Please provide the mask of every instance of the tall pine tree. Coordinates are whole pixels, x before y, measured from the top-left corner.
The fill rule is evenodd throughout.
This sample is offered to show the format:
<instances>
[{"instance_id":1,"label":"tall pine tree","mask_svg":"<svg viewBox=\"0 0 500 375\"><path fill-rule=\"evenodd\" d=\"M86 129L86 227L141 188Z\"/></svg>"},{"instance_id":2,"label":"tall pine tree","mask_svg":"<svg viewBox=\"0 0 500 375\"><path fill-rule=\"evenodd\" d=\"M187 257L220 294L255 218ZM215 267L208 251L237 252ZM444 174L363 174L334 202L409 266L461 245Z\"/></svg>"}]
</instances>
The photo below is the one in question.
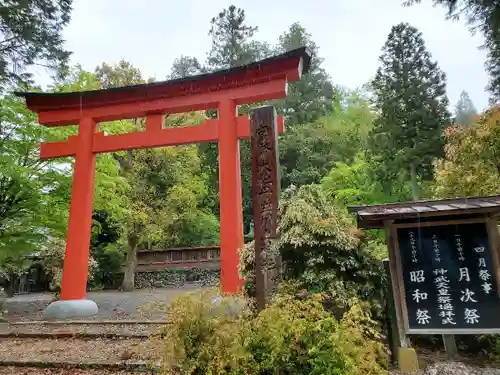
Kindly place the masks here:
<instances>
[{"instance_id":1,"label":"tall pine tree","mask_svg":"<svg viewBox=\"0 0 500 375\"><path fill-rule=\"evenodd\" d=\"M381 64L372 83L375 104L380 114L372 132L370 142L370 153L386 168L378 175L386 185L404 175L406 180L410 180L413 200L420 198L420 181L432 178L432 161L443 154L443 128L449 124L450 115L447 109L448 101L446 90L445 75L431 58L420 31L405 22L392 27L379 59Z\"/></svg>"},{"instance_id":2,"label":"tall pine tree","mask_svg":"<svg viewBox=\"0 0 500 375\"><path fill-rule=\"evenodd\" d=\"M455 124L463 126L468 126L474 121L474 117L477 115L477 111L468 93L465 90L461 92L459 100L455 107Z\"/></svg>"},{"instance_id":3,"label":"tall pine tree","mask_svg":"<svg viewBox=\"0 0 500 375\"><path fill-rule=\"evenodd\" d=\"M290 84L287 98L279 103L277 103L278 110L287 117L287 126L293 126L299 124L305 124L313 121L331 112L333 100L333 86L327 73L321 66L323 59L318 56L319 48L305 28L298 23L293 23L287 31L280 36L278 41L277 52L281 53L305 46L308 48L312 55L311 65L308 73L302 77L302 79L294 83Z\"/></svg>"},{"instance_id":4,"label":"tall pine tree","mask_svg":"<svg viewBox=\"0 0 500 375\"><path fill-rule=\"evenodd\" d=\"M212 39L212 47L208 55L207 66L212 70L226 69L246 64L252 62L261 54L259 50L263 45L256 42L252 43L251 39L259 28L246 24L245 10L232 5L222 11L216 17L212 18L209 35Z\"/></svg>"},{"instance_id":5,"label":"tall pine tree","mask_svg":"<svg viewBox=\"0 0 500 375\"><path fill-rule=\"evenodd\" d=\"M212 71L231 68L250 63L256 60L272 55L271 49L268 44L259 42L252 39L258 28L247 24L244 10L232 5L220 12L212 19L209 34L212 40L212 45L207 58L206 66L207 70ZM203 169L207 173L211 195L208 199L215 201L213 212L218 215L219 211L218 161L218 148L217 143L205 143L199 145ZM250 191L251 171L249 144L245 139L241 144L241 161L244 215L245 228L248 228L251 220L251 195ZM214 110L208 110L207 117L215 117L218 112ZM239 108L240 114L243 109Z\"/></svg>"}]
</instances>

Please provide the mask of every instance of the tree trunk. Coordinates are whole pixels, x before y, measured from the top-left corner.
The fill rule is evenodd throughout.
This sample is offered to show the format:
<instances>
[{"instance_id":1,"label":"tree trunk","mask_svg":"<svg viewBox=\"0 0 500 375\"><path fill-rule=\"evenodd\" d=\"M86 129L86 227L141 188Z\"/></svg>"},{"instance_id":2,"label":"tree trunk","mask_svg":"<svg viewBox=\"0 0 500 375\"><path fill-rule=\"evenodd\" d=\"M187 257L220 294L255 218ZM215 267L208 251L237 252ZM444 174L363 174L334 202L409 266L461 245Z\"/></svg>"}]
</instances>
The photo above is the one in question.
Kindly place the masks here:
<instances>
[{"instance_id":1,"label":"tree trunk","mask_svg":"<svg viewBox=\"0 0 500 375\"><path fill-rule=\"evenodd\" d=\"M412 198L415 202L416 201L420 199L420 188L418 184L417 178L416 167L414 163L413 162L410 166L410 174L411 182L412 194Z\"/></svg>"},{"instance_id":2,"label":"tree trunk","mask_svg":"<svg viewBox=\"0 0 500 375\"><path fill-rule=\"evenodd\" d=\"M7 297L12 298L10 297L14 297L15 292L14 287L14 281L12 277L11 279L7 281L4 291L5 291Z\"/></svg>"},{"instance_id":3,"label":"tree trunk","mask_svg":"<svg viewBox=\"0 0 500 375\"><path fill-rule=\"evenodd\" d=\"M128 244L125 264L124 269L124 277L122 283L121 289L125 291L130 291L134 290L135 276L135 272L137 261L137 256L136 252L138 240L137 234L135 231L135 222L132 226L132 232L128 234L127 240ZM128 173L131 171L133 162L133 156L132 151L128 150L125 158L117 154L113 154L113 157L119 162L121 169L121 175L127 177ZM133 119L134 124L137 126L137 119Z\"/></svg>"},{"instance_id":4,"label":"tree trunk","mask_svg":"<svg viewBox=\"0 0 500 375\"><path fill-rule=\"evenodd\" d=\"M128 235L128 245L124 270L124 276L122 284L122 289L125 291L130 291L134 290L135 277L135 273L137 262L137 237L135 233L133 233Z\"/></svg>"}]
</instances>

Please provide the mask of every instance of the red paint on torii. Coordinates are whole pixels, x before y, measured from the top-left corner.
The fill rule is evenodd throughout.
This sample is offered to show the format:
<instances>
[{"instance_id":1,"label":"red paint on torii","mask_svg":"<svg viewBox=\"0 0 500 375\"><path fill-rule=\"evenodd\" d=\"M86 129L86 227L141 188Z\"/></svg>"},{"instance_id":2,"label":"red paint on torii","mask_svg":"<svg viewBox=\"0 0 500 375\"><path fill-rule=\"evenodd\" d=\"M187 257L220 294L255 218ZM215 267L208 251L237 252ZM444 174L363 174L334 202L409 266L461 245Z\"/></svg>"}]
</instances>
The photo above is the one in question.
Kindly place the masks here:
<instances>
[{"instance_id":1,"label":"red paint on torii","mask_svg":"<svg viewBox=\"0 0 500 375\"><path fill-rule=\"evenodd\" d=\"M61 290L61 300L78 300L86 298L86 288L91 228L95 165L95 157L97 153L205 142L218 142L219 158L221 277L222 291L232 293L237 292L243 284L238 275L238 250L243 244L243 229L239 139L249 137L250 127L248 116L237 116L237 105L282 98L286 96L287 82L297 81L309 66L310 56L304 47L287 53L244 66L208 74L170 81L94 91L65 93L15 93L19 96L25 97L28 108L38 113L38 122L46 126L61 126L78 124L78 135L69 137L66 141L41 144L40 157L44 159L75 156L75 161L67 239ZM163 129L164 115L218 108L218 119L205 121L202 125ZM146 131L108 136L98 130L96 123L138 117L146 117ZM283 119L279 118L279 133L284 130Z\"/></svg>"}]
</instances>

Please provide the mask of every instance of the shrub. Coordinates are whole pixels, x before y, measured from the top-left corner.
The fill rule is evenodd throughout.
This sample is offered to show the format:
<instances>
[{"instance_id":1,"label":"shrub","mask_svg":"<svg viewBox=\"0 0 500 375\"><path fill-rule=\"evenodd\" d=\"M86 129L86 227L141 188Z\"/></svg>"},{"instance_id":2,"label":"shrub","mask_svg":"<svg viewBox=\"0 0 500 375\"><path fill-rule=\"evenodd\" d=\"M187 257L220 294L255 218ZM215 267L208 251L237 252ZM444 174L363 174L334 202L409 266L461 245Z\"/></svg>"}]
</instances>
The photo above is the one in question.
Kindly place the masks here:
<instances>
[{"instance_id":1,"label":"shrub","mask_svg":"<svg viewBox=\"0 0 500 375\"><path fill-rule=\"evenodd\" d=\"M339 328L336 333L336 340L343 350L349 360L349 364L354 370L352 374L376 375L377 374L387 373L386 369L389 364L389 353L386 347L381 343L383 338L378 329L378 325L371 317L369 310L370 306L366 303L353 300L350 304L350 309L345 313L340 322Z\"/></svg>"},{"instance_id":2,"label":"shrub","mask_svg":"<svg viewBox=\"0 0 500 375\"><path fill-rule=\"evenodd\" d=\"M222 297L219 304L213 303L217 296L216 290L208 290L195 297L189 294L179 295L167 308L167 317L172 323L165 327L162 337L164 346L163 367L167 374L231 374L231 369L237 368L239 364L245 358L241 337L245 330L246 318L250 311L244 307L236 314L227 314L227 311L234 302L233 297Z\"/></svg>"},{"instance_id":3,"label":"shrub","mask_svg":"<svg viewBox=\"0 0 500 375\"><path fill-rule=\"evenodd\" d=\"M184 295L177 298L167 308L168 318L172 321L163 332L163 369L165 374L260 375L310 374L375 375L388 373L384 367L385 353L372 328L374 323L362 305L353 300L351 308L340 321L323 308L323 296L316 294L301 299L291 295L281 294L265 309L257 315L252 315L248 303L240 297L223 297L215 304L216 292L210 291L197 295Z\"/></svg>"},{"instance_id":4,"label":"shrub","mask_svg":"<svg viewBox=\"0 0 500 375\"><path fill-rule=\"evenodd\" d=\"M245 341L245 346L250 355L251 360L247 364L247 371L254 370L253 374L344 374L347 368L347 359L334 340L334 333L338 328L338 324L334 317L323 309L321 298L316 297L303 301L294 299L289 296L279 296L274 303L260 313L250 324L250 331L248 337Z\"/></svg>"},{"instance_id":5,"label":"shrub","mask_svg":"<svg viewBox=\"0 0 500 375\"><path fill-rule=\"evenodd\" d=\"M279 236L275 241L275 245L282 256L284 267L284 280L292 282L297 288L309 291L326 293L326 302L335 313L340 317L353 297L369 301L377 319L381 316L383 309L383 298L384 272L378 259L368 248L359 231L352 226L352 222L343 210L331 203L319 185L308 185L298 188L292 187L284 191L280 200L278 230ZM252 296L254 275L254 242L249 242L240 251L240 273L245 280L247 293Z\"/></svg>"}]
</instances>

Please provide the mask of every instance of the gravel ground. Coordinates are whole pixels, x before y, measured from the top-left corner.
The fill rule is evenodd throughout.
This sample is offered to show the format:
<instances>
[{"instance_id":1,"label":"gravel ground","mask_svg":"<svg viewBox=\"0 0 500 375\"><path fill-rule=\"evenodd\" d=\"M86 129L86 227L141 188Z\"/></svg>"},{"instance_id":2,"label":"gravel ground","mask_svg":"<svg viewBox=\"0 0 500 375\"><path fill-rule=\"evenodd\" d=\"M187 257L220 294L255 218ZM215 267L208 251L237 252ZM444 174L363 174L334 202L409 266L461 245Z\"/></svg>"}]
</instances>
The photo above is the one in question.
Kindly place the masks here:
<instances>
[{"instance_id":1,"label":"gravel ground","mask_svg":"<svg viewBox=\"0 0 500 375\"><path fill-rule=\"evenodd\" d=\"M483 368L462 363L458 362L452 362L447 361L443 362L437 363L427 366L424 370L411 374L406 374L399 372L394 371L389 373L389 375L500 375L500 369L494 368Z\"/></svg>"},{"instance_id":2,"label":"gravel ground","mask_svg":"<svg viewBox=\"0 0 500 375\"><path fill-rule=\"evenodd\" d=\"M119 334L125 336L152 334L160 333L164 325L150 324L85 324L63 325L44 325L40 324L24 325L11 325L7 323L0 323L0 333L50 333L55 334L59 333L68 334Z\"/></svg>"},{"instance_id":3,"label":"gravel ground","mask_svg":"<svg viewBox=\"0 0 500 375\"><path fill-rule=\"evenodd\" d=\"M93 300L99 305L99 313L93 317L70 320L114 320L118 321L134 319L143 320L166 320L163 306L175 296L182 293L199 291L199 288L191 287L182 287L184 288L168 289L138 290L133 292L105 291L89 293L88 298ZM14 332L25 333L55 333L60 332L69 333L111 333L127 335L157 333L163 326L158 324L105 324L49 325L33 324L13 325L6 323L0 323L0 333ZM7 300L8 322L23 322L39 320L43 320L43 310L52 300L52 294L46 293L42 294L29 294L16 296Z\"/></svg>"},{"instance_id":4,"label":"gravel ground","mask_svg":"<svg viewBox=\"0 0 500 375\"><path fill-rule=\"evenodd\" d=\"M180 288L141 290L130 292L111 291L89 292L87 298L96 302L99 308L99 313L95 316L83 320L145 319L165 319L162 309L146 306L156 303L164 303L169 301L175 296L181 293L199 291L200 287L187 285ZM43 319L43 310L52 301L52 294L48 293L38 293L32 294L20 295L7 299L6 307L8 311L7 319L12 322L19 321L39 320Z\"/></svg>"}]
</instances>

